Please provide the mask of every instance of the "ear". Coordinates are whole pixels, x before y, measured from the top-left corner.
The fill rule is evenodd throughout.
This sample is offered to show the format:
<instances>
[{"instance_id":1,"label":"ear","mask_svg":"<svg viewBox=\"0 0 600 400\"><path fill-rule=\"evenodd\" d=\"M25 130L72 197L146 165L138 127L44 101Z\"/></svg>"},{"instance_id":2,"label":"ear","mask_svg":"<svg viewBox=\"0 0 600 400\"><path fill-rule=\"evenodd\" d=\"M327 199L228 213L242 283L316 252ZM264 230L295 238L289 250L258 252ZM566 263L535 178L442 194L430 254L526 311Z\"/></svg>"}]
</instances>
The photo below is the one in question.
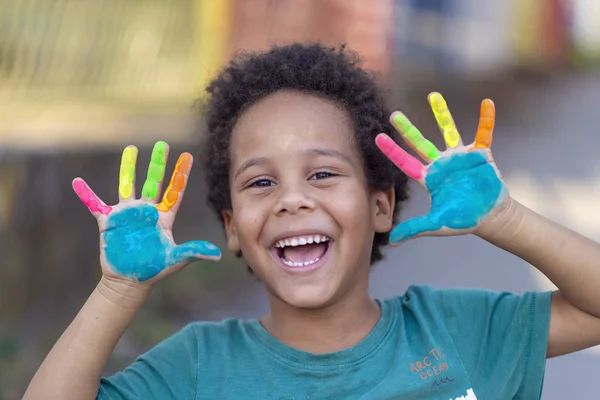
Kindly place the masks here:
<instances>
[{"instance_id":1,"label":"ear","mask_svg":"<svg viewBox=\"0 0 600 400\"><path fill-rule=\"evenodd\" d=\"M379 191L373 192L371 197L372 203L372 214L374 229L377 233L383 233L388 232L392 229L393 221L393 215L395 204L395 193L393 187L385 191Z\"/></svg>"},{"instance_id":2,"label":"ear","mask_svg":"<svg viewBox=\"0 0 600 400\"><path fill-rule=\"evenodd\" d=\"M241 252L239 240L233 219L233 212L230 210L222 210L222 214L224 221L226 235L228 240L227 245L229 250L233 253L237 253Z\"/></svg>"}]
</instances>

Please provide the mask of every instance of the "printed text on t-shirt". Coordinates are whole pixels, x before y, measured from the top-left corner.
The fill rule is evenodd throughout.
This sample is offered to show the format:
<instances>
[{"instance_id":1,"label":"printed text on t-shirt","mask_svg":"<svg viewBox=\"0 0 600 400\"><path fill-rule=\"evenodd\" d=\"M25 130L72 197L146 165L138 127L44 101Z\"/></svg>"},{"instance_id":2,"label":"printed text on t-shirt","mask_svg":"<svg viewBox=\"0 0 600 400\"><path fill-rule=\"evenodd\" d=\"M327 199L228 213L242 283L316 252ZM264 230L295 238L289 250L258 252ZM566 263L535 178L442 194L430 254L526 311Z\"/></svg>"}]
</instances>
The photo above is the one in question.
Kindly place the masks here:
<instances>
[{"instance_id":1,"label":"printed text on t-shirt","mask_svg":"<svg viewBox=\"0 0 600 400\"><path fill-rule=\"evenodd\" d=\"M411 370L414 374L418 374L421 379L426 380L430 378L435 377L443 373L449 369L448 363L442 360L446 357L440 348L431 349L424 358L410 363Z\"/></svg>"}]
</instances>

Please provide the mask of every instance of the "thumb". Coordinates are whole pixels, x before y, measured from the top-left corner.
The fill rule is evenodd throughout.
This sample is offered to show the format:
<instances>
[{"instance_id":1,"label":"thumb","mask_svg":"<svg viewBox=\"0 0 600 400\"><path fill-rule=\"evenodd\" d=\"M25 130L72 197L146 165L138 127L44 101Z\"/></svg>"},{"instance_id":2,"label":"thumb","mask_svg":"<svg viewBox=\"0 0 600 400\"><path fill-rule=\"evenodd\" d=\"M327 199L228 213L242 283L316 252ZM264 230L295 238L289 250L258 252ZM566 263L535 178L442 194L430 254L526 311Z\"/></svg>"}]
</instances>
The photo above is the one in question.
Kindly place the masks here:
<instances>
[{"instance_id":1,"label":"thumb","mask_svg":"<svg viewBox=\"0 0 600 400\"><path fill-rule=\"evenodd\" d=\"M215 245L206 241L191 241L176 246L170 251L169 260L171 265L175 265L181 263L187 263L203 259L219 260L221 257L221 250Z\"/></svg>"},{"instance_id":2,"label":"thumb","mask_svg":"<svg viewBox=\"0 0 600 400\"><path fill-rule=\"evenodd\" d=\"M393 229L390 235L390 245L397 245L404 241L411 239L418 235L439 230L443 227L437 222L432 221L429 215L417 217L401 223Z\"/></svg>"}]
</instances>

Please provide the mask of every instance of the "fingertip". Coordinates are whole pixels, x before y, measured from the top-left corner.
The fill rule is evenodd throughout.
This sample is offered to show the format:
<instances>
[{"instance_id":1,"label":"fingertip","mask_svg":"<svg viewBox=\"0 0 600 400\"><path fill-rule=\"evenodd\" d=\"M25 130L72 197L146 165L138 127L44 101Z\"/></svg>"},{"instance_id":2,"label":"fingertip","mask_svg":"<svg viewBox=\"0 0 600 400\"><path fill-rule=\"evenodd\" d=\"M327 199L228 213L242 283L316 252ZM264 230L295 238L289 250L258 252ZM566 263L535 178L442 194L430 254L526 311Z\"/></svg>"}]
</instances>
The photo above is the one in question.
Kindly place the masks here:
<instances>
[{"instance_id":1,"label":"fingertip","mask_svg":"<svg viewBox=\"0 0 600 400\"><path fill-rule=\"evenodd\" d=\"M409 119L405 114L401 112L398 112L393 114L393 125L401 132L399 133L405 134L409 131L410 131L413 126L412 122Z\"/></svg>"},{"instance_id":2,"label":"fingertip","mask_svg":"<svg viewBox=\"0 0 600 400\"><path fill-rule=\"evenodd\" d=\"M134 145L129 145L124 148L123 153L123 158L127 160L128 161L134 161L138 154L138 148Z\"/></svg>"},{"instance_id":3,"label":"fingertip","mask_svg":"<svg viewBox=\"0 0 600 400\"><path fill-rule=\"evenodd\" d=\"M397 118L402 118L402 117L406 118L405 114L399 111L394 111L390 116L389 121L391 122L389 123L395 124L397 120Z\"/></svg>"},{"instance_id":4,"label":"fingertip","mask_svg":"<svg viewBox=\"0 0 600 400\"><path fill-rule=\"evenodd\" d=\"M444 101L444 99L441 93L436 91L432 92L427 96L428 101L431 103L438 103Z\"/></svg>"},{"instance_id":5,"label":"fingertip","mask_svg":"<svg viewBox=\"0 0 600 400\"><path fill-rule=\"evenodd\" d=\"M189 152L185 152L180 155L176 168L177 170L182 172L186 174L190 172L193 162L193 157Z\"/></svg>"},{"instance_id":6,"label":"fingertip","mask_svg":"<svg viewBox=\"0 0 600 400\"><path fill-rule=\"evenodd\" d=\"M390 136L385 133L379 133L378 135L377 133L376 139L375 137L376 142L384 140L391 140Z\"/></svg>"},{"instance_id":7,"label":"fingertip","mask_svg":"<svg viewBox=\"0 0 600 400\"><path fill-rule=\"evenodd\" d=\"M154 159L155 157L160 158L160 160L152 160L155 161L159 161L162 163L166 163L166 159L169 151L169 145L164 141L157 141L154 146L153 149L152 154L152 158Z\"/></svg>"},{"instance_id":8,"label":"fingertip","mask_svg":"<svg viewBox=\"0 0 600 400\"><path fill-rule=\"evenodd\" d=\"M78 194L79 194L84 190L89 187L85 181L81 178L77 177L72 180L72 187L74 191Z\"/></svg>"},{"instance_id":9,"label":"fingertip","mask_svg":"<svg viewBox=\"0 0 600 400\"><path fill-rule=\"evenodd\" d=\"M124 148L121 159L121 166L124 168L135 168L136 163L138 154L138 148L133 145L129 145Z\"/></svg>"},{"instance_id":10,"label":"fingertip","mask_svg":"<svg viewBox=\"0 0 600 400\"><path fill-rule=\"evenodd\" d=\"M495 114L495 106L494 102L490 99L487 99L487 98L482 101L481 106L481 114L485 116L494 116Z\"/></svg>"},{"instance_id":11,"label":"fingertip","mask_svg":"<svg viewBox=\"0 0 600 400\"><path fill-rule=\"evenodd\" d=\"M387 154L388 153L394 148L396 144L390 136L384 133L381 133L376 136L375 140L376 144L381 151Z\"/></svg>"},{"instance_id":12,"label":"fingertip","mask_svg":"<svg viewBox=\"0 0 600 400\"><path fill-rule=\"evenodd\" d=\"M201 242L201 254L203 257L207 257L220 259L223 256L219 247L210 242Z\"/></svg>"}]
</instances>

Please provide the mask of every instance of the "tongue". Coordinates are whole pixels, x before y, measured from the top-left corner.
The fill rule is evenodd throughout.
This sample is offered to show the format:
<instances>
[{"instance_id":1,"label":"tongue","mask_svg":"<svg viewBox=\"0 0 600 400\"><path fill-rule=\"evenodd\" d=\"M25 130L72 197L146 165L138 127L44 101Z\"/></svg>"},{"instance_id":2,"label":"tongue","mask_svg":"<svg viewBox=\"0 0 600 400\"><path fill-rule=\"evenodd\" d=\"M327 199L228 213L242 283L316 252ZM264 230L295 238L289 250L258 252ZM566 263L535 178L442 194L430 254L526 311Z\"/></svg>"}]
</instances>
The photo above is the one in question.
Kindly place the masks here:
<instances>
[{"instance_id":1,"label":"tongue","mask_svg":"<svg viewBox=\"0 0 600 400\"><path fill-rule=\"evenodd\" d=\"M293 262L302 263L312 261L323 256L327 249L327 243L312 243L314 244L309 244L292 247L288 246L283 249L283 258L288 261Z\"/></svg>"}]
</instances>

